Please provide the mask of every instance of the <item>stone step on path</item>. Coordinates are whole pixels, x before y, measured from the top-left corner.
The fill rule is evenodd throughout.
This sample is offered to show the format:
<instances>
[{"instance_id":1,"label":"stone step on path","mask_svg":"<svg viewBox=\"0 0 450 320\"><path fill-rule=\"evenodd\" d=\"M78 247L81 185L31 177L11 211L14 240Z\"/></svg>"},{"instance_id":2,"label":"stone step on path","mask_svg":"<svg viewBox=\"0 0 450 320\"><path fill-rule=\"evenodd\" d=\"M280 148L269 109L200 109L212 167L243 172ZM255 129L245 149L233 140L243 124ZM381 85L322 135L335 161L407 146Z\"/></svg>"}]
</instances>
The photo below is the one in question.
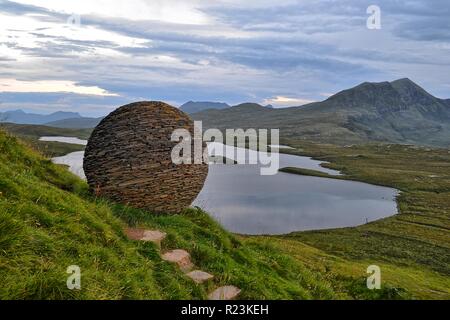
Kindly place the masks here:
<instances>
[{"instance_id":1,"label":"stone step on path","mask_svg":"<svg viewBox=\"0 0 450 320\"><path fill-rule=\"evenodd\" d=\"M214 276L206 272L199 270L195 270L186 274L188 277L192 279L195 283L200 284L205 282L214 278Z\"/></svg>"},{"instance_id":2,"label":"stone step on path","mask_svg":"<svg viewBox=\"0 0 450 320\"><path fill-rule=\"evenodd\" d=\"M138 241L151 242L155 243L159 248L161 248L161 244L164 239L166 238L167 234L164 232L157 230L148 230L136 228L126 228L125 232L129 239Z\"/></svg>"},{"instance_id":3,"label":"stone step on path","mask_svg":"<svg viewBox=\"0 0 450 320\"><path fill-rule=\"evenodd\" d=\"M238 288L234 286L224 286L216 289L208 295L208 300L232 300L236 298L240 294L241 290Z\"/></svg>"},{"instance_id":4,"label":"stone step on path","mask_svg":"<svg viewBox=\"0 0 450 320\"><path fill-rule=\"evenodd\" d=\"M191 271L194 266L192 262L191 263L190 255L187 251L180 249L174 249L176 250L169 251L165 253L162 255L162 259L168 262L175 263L176 263L181 270L186 273L190 271Z\"/></svg>"},{"instance_id":5,"label":"stone step on path","mask_svg":"<svg viewBox=\"0 0 450 320\"><path fill-rule=\"evenodd\" d=\"M191 270L195 267L191 260L190 255L187 251L180 249L177 249L166 252L160 256L165 261L177 264L182 271L197 284L202 284L214 278L212 274L199 270ZM125 232L128 238L135 241L154 242L161 250L161 244L168 234L159 230L149 230L138 228L126 228ZM240 294L241 290L234 286L230 285L228 286L223 286L216 289L208 295L208 300L233 300Z\"/></svg>"}]
</instances>

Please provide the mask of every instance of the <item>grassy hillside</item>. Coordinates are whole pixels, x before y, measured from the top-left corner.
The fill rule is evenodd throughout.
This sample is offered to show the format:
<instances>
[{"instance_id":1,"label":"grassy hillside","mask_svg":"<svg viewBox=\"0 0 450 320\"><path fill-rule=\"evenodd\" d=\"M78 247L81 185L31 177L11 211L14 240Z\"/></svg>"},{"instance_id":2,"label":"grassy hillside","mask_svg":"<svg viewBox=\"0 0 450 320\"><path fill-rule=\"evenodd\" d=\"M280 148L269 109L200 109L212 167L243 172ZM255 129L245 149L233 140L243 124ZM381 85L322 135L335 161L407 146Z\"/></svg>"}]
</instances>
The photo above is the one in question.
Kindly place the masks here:
<instances>
[{"instance_id":1,"label":"grassy hillside","mask_svg":"<svg viewBox=\"0 0 450 320\"><path fill-rule=\"evenodd\" d=\"M241 297L245 299L255 298L291 299L334 298L348 295L335 293L326 279L319 273L308 270L304 265L267 243L242 241L225 231L204 213L195 209L188 210L183 216L154 216L146 212L116 205L88 196L86 184L63 168L53 165L50 161L31 150L13 137L1 132L0 137L0 276L2 280L0 299L185 299L189 298L204 299L209 288L195 284L172 265L162 261L155 245L127 240L122 230L127 225L135 225L160 228L168 233L168 239L164 244L163 250L171 248L183 248L191 252L195 264L204 270L216 275L215 284L234 284L242 289ZM71 291L66 288L66 268L71 265L80 265L82 274L82 291Z\"/></svg>"},{"instance_id":2,"label":"grassy hillside","mask_svg":"<svg viewBox=\"0 0 450 320\"><path fill-rule=\"evenodd\" d=\"M352 274L357 265L377 264L383 267L384 276L392 281L393 285L406 288L415 298L450 298L450 151L446 149L432 149L398 145L376 145L354 146L345 148L329 145L320 145L307 143L296 140L287 140L282 142L298 148L288 153L309 155L322 160L331 162L328 167L344 171L347 175L337 178L362 181L396 188L402 191L397 201L400 214L392 217L354 228L293 233L278 239L285 245L289 244L292 255L301 256L302 261L309 260L304 256L306 251L301 249L305 244L314 248L315 252L325 253L332 256L331 265L345 273ZM299 174L325 176L321 173L293 168L284 171Z\"/></svg>"},{"instance_id":3,"label":"grassy hillside","mask_svg":"<svg viewBox=\"0 0 450 320\"><path fill-rule=\"evenodd\" d=\"M86 184L62 167L56 166L12 136L0 131L0 279L0 299L203 299L213 286L232 284L242 288L241 299L355 299L450 298L448 226L448 182L428 183L429 193L402 196L400 203L402 215L356 228L299 233L275 237L247 237L230 234L199 209L189 209L182 215L172 216L166 215L154 216L147 212L118 205L88 195ZM162 250L179 248L188 250L192 255L193 262L201 269L217 276L211 285L196 285L174 266L161 260L158 249L152 244L128 240L123 231L126 226L157 228L169 233ZM334 167L344 170L360 180L367 164L363 164L354 171L349 171L355 159L374 156L370 148L358 155L353 148L345 155L324 145L323 152L331 155L327 160L335 161ZM382 269L382 290L371 291L365 287L366 267L377 263ZM398 177L394 185L408 192L409 178L399 168L404 158L389 153L384 155L398 158L393 167L384 177ZM82 290L73 291L66 289L66 268L71 265L81 266ZM431 154L426 160L435 159L430 168L441 168L443 177L448 155L441 153ZM422 179L429 176L429 172L412 167ZM303 144L303 152L320 152ZM384 172L383 163L372 172ZM374 174L367 173L366 179L373 179ZM380 178L379 182L389 184Z\"/></svg>"},{"instance_id":4,"label":"grassy hillside","mask_svg":"<svg viewBox=\"0 0 450 320\"><path fill-rule=\"evenodd\" d=\"M24 137L29 137L38 138L42 136L65 136L76 137L82 139L88 139L93 129L78 129L58 128L42 125L15 124L9 123L0 123L0 128L17 136Z\"/></svg>"},{"instance_id":5,"label":"grassy hillside","mask_svg":"<svg viewBox=\"0 0 450 320\"><path fill-rule=\"evenodd\" d=\"M56 142L49 142L39 141L39 138L43 136L55 136L76 137L82 139L88 139L93 129L68 129L39 125L16 124L8 123L0 123L0 130L2 129L19 137L24 141L31 145L41 153L48 157L55 157L65 155L71 152L84 150L85 146L64 143Z\"/></svg>"},{"instance_id":6,"label":"grassy hillside","mask_svg":"<svg viewBox=\"0 0 450 320\"><path fill-rule=\"evenodd\" d=\"M46 123L46 126L61 128L82 129L86 129L95 128L100 122L103 118L104 117L96 118L92 118L83 117L79 118L73 118L60 120Z\"/></svg>"}]
</instances>

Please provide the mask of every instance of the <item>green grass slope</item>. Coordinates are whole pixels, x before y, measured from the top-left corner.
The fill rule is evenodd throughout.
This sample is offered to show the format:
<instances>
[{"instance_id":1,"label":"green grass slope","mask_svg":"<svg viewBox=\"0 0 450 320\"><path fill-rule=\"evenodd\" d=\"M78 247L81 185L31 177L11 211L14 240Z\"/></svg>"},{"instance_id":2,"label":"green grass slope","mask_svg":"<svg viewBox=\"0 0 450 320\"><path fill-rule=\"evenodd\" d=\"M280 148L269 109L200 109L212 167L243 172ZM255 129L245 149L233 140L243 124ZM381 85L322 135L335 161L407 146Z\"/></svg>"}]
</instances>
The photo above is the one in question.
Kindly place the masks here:
<instances>
[{"instance_id":1,"label":"green grass slope","mask_svg":"<svg viewBox=\"0 0 450 320\"><path fill-rule=\"evenodd\" d=\"M64 168L57 166L25 145L16 138L0 131L0 280L0 299L204 299L213 286L232 284L242 288L241 299L321 299L350 297L346 292L336 293L332 288L331 283L318 272L306 268L304 264L284 253L267 241L240 239L224 230L205 213L196 209L187 210L184 215L170 216L166 215L154 216L147 212L112 204L104 200L92 198L87 192L87 185ZM129 241L122 231L127 225L161 229L168 233L168 238L163 244L163 250L179 248L188 250L198 268L216 275L213 285L197 285L187 278L174 266L161 260L157 248L152 244ZM70 290L66 288L67 266L78 265L81 269L81 290Z\"/></svg>"},{"instance_id":2,"label":"green grass slope","mask_svg":"<svg viewBox=\"0 0 450 320\"><path fill-rule=\"evenodd\" d=\"M450 299L450 151L446 149L432 149L401 145L375 145L353 146L344 148L331 145L319 145L296 140L287 140L282 142L297 148L288 153L308 155L331 163L326 166L346 173L338 179L356 180L400 189L401 193L397 200L399 214L388 218L372 222L358 227L316 231L300 232L280 237L280 243L289 248L289 252L318 271L326 265L339 275L358 275L366 267L371 264L382 266L383 279L396 287L403 287L410 293L412 298L435 299ZM325 176L324 174L310 170L287 168L282 171L306 175ZM323 257L322 263L317 264L317 257Z\"/></svg>"},{"instance_id":3,"label":"green grass slope","mask_svg":"<svg viewBox=\"0 0 450 320\"><path fill-rule=\"evenodd\" d=\"M148 212L115 204L89 195L86 183L68 172L65 167L57 166L13 136L0 131L0 280L0 299L203 299L216 286L232 284L242 288L241 299L439 299L450 298L448 217L450 181L448 174L449 152L445 150L420 149L404 146L356 146L347 148L325 145L320 146L292 141L284 142L304 149L291 151L304 153L333 162L329 166L347 172L347 178L396 187L404 191L398 201L401 214L356 228L303 232L284 236L264 237L247 237L230 234L200 209L189 209L182 215L153 215ZM158 249L153 244L129 241L122 231L128 226L157 228L168 233L162 251L178 248L188 250L196 266L215 275L213 283L197 286L174 266L161 260ZM373 264L380 265L382 272L382 290L368 290L365 285L367 267ZM81 269L81 290L70 290L66 288L67 266L78 265ZM299 174L315 174L303 171Z\"/></svg>"},{"instance_id":4,"label":"green grass slope","mask_svg":"<svg viewBox=\"0 0 450 320\"><path fill-rule=\"evenodd\" d=\"M57 142L53 142L39 141L39 138L43 136L53 136L76 137L80 139L88 139L93 129L71 129L57 128L48 126L40 125L17 124L9 123L0 123L0 130L2 129L19 137L23 140L30 144L37 150L49 158L53 157L62 156L72 152L84 150L85 147L81 145L70 144Z\"/></svg>"},{"instance_id":5,"label":"green grass slope","mask_svg":"<svg viewBox=\"0 0 450 320\"><path fill-rule=\"evenodd\" d=\"M55 121L46 123L45 125L51 127L61 128L72 129L91 129L96 127L100 122L103 118L104 117L96 118L92 118L82 117L80 118L72 118Z\"/></svg>"}]
</instances>

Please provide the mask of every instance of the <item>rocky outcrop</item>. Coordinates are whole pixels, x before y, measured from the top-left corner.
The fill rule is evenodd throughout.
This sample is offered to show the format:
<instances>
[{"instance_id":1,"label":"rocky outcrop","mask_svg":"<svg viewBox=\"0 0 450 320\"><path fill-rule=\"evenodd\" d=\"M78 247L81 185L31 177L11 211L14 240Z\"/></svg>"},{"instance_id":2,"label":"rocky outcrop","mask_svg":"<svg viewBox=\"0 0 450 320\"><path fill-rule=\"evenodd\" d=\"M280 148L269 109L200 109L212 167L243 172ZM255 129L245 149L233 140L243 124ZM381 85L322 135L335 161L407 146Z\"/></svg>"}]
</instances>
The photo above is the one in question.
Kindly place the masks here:
<instances>
[{"instance_id":1,"label":"rocky outcrop","mask_svg":"<svg viewBox=\"0 0 450 320\"><path fill-rule=\"evenodd\" d=\"M120 107L105 118L100 123L94 130L87 145L83 164L86 177L91 189L96 195L106 197L114 201L135 207L145 209L153 213L179 213L191 204L201 190L208 172L208 164L173 164L171 157L172 148L179 142L171 142L171 135L175 129L187 129L193 137L194 131L193 121L184 113L176 108L162 102L138 102Z\"/></svg>"}]
</instances>

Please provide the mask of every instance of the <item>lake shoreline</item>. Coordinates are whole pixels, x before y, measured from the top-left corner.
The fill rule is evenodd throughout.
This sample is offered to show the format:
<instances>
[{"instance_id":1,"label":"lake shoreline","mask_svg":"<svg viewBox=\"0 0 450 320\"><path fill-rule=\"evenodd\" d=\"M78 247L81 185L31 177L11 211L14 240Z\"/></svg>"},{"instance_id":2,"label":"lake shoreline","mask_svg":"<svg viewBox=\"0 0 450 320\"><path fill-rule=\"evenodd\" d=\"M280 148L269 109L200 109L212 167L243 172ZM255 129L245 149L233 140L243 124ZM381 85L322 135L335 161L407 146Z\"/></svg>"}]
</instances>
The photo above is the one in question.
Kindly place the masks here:
<instances>
[{"instance_id":1,"label":"lake shoreline","mask_svg":"<svg viewBox=\"0 0 450 320\"><path fill-rule=\"evenodd\" d=\"M257 159L261 156L259 151L215 143L208 144L211 156L220 157L229 156L238 164L230 166L218 164L210 166L208 177L202 190L192 204L208 212L230 232L243 235L270 235L277 236L296 232L361 226L368 220L372 221L398 214L397 198L399 191L392 188L344 178L341 172L323 167L323 162L311 158L293 154L277 153L279 157L279 165L283 166L276 175L264 176L259 172L262 165L251 165L246 161L253 157ZM52 159L54 163L69 166L70 171L84 179L83 168L83 151ZM291 171L307 173L310 179L295 179L283 175L286 168L292 166ZM84 144L88 142L68 137L52 137L57 141L78 142ZM349 183L359 183L362 185L353 185ZM275 224L273 217L277 217ZM334 180L327 181L328 177ZM337 183L331 181L342 181Z\"/></svg>"},{"instance_id":2,"label":"lake shoreline","mask_svg":"<svg viewBox=\"0 0 450 320\"><path fill-rule=\"evenodd\" d=\"M342 180L357 182L368 184L375 186L398 189L399 193L403 191L399 189L386 184L379 183L375 183L356 178L356 177L349 176L345 174L337 175L331 175L318 171L308 169L292 167L284 167L279 169L279 172L281 172L298 175L324 178Z\"/></svg>"}]
</instances>

